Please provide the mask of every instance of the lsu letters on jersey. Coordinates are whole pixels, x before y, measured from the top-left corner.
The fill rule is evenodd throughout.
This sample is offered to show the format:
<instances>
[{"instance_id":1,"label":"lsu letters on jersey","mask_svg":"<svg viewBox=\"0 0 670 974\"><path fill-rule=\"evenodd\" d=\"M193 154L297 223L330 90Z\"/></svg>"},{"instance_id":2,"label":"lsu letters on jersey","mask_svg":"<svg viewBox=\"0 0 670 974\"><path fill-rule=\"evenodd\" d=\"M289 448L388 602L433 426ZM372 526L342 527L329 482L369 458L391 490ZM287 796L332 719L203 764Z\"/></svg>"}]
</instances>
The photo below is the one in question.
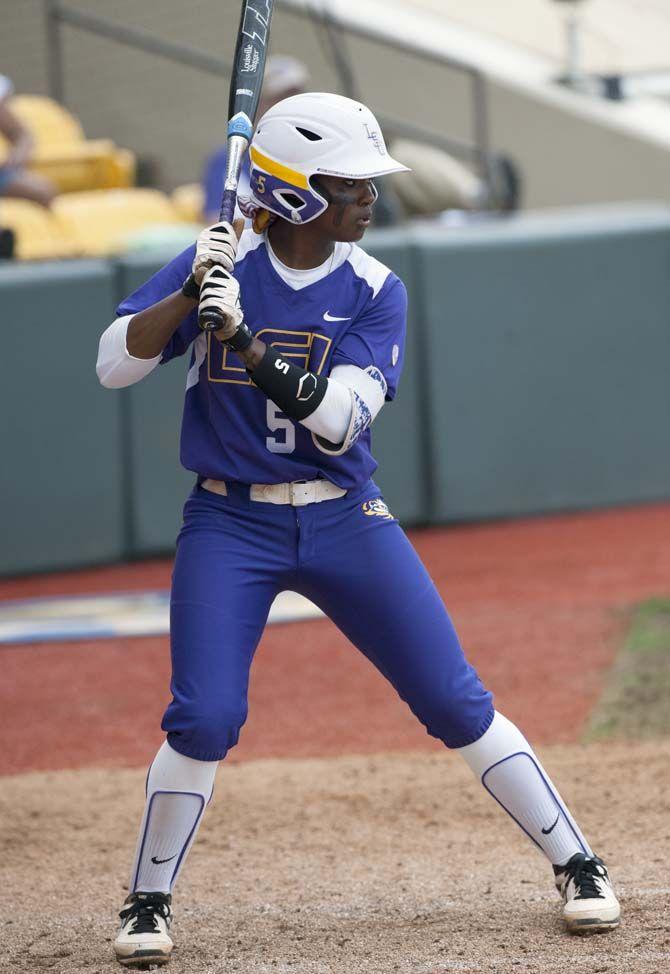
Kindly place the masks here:
<instances>
[{"instance_id":1,"label":"lsu letters on jersey","mask_svg":"<svg viewBox=\"0 0 670 974\"><path fill-rule=\"evenodd\" d=\"M313 283L295 291L275 268L265 237L246 229L239 244L234 275L239 282L245 320L254 335L302 367L327 376L336 365L374 366L385 376L387 400L394 398L402 366L405 340L407 297L403 282L387 268L354 244L338 243L327 265L334 269ZM325 478L347 490L367 482L377 465L372 456L369 428L344 455L330 455L320 450L308 429L290 420L252 383L241 360L212 336L199 331L196 308L181 324L162 353L161 365L193 348L187 379L180 452L182 465L202 477L244 483L274 483ZM125 300L117 310L118 316L136 314L179 289L191 270L195 247L185 250Z\"/></svg>"}]
</instances>

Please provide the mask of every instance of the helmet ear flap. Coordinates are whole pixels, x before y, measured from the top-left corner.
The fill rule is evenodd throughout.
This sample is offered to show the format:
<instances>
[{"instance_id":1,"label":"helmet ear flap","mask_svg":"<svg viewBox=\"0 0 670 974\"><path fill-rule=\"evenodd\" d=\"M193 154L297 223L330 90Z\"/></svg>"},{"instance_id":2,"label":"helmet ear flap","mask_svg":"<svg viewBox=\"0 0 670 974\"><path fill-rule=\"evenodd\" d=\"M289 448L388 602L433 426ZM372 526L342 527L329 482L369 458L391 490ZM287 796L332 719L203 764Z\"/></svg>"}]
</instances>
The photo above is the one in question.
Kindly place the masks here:
<instances>
[{"instance_id":1,"label":"helmet ear flap","mask_svg":"<svg viewBox=\"0 0 670 974\"><path fill-rule=\"evenodd\" d=\"M252 156L252 162L250 174L250 182L251 198L255 204L292 223L301 224L313 220L326 210L330 201L327 197L325 188L314 186L312 181L295 172L296 179L289 179L282 170L287 168L266 157L263 161L265 169L255 164Z\"/></svg>"}]
</instances>

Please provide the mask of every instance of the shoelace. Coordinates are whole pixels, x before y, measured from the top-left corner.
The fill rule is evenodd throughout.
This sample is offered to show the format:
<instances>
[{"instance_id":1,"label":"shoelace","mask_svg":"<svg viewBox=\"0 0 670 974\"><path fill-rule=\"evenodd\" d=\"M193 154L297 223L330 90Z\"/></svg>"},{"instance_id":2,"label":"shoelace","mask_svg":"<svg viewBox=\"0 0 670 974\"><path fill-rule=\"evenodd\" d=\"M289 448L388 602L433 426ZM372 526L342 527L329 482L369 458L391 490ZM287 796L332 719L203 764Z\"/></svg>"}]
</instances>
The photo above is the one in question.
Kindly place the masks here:
<instances>
[{"instance_id":1,"label":"shoelace","mask_svg":"<svg viewBox=\"0 0 670 974\"><path fill-rule=\"evenodd\" d=\"M129 935L159 932L156 914L160 914L166 920L170 914L169 902L166 897L161 894L155 894L137 899L121 911L119 915L122 921L130 923L136 918L133 929L129 931Z\"/></svg>"},{"instance_id":2,"label":"shoelace","mask_svg":"<svg viewBox=\"0 0 670 974\"><path fill-rule=\"evenodd\" d=\"M566 871L568 879L572 879L576 890L575 899L605 898L596 880L605 878L606 873L601 861L596 858L581 857L576 857L567 864Z\"/></svg>"}]
</instances>

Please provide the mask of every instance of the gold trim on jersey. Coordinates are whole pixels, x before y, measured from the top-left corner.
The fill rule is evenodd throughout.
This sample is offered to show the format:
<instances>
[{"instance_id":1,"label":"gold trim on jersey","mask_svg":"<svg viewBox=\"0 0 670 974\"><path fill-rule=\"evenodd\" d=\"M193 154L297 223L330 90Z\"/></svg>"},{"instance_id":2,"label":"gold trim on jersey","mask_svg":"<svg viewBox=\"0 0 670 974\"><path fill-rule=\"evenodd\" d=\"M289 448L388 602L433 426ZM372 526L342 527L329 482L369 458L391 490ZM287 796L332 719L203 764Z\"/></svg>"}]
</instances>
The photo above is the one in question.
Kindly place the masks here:
<instances>
[{"instance_id":1,"label":"gold trim on jersey","mask_svg":"<svg viewBox=\"0 0 670 974\"><path fill-rule=\"evenodd\" d=\"M278 337L269 342L270 347L275 348L286 358L295 359L297 365L319 375L323 370L332 341L332 339L319 333L304 331L290 331L285 329L268 327L257 332L255 336L262 340L264 335L271 336L285 336L289 339L304 337L304 341L291 341ZM245 368L228 364L229 356L233 354L226 346L219 345L222 352L220 372L240 373L240 378L217 378L212 375L212 363L213 357L212 334L208 333L208 353L207 358L208 380L213 383L239 384L245 386L250 386L254 384L247 374ZM309 366L314 348L314 344L317 339L325 343L322 355L317 365ZM299 349L291 352L290 349Z\"/></svg>"}]
</instances>

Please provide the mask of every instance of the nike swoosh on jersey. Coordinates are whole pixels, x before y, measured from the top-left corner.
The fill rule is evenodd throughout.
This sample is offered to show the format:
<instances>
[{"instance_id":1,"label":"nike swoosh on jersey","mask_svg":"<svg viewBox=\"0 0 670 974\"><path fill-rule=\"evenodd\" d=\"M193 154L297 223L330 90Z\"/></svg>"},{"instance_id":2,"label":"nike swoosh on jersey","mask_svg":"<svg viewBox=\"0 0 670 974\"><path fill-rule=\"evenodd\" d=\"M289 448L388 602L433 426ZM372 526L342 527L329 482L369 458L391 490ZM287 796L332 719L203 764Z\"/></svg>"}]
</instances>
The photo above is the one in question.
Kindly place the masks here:
<instances>
[{"instance_id":1,"label":"nike swoosh on jersey","mask_svg":"<svg viewBox=\"0 0 670 974\"><path fill-rule=\"evenodd\" d=\"M323 320L333 322L337 321L350 320L350 316L342 317L334 316L330 315L329 311L326 311L323 316Z\"/></svg>"}]
</instances>

